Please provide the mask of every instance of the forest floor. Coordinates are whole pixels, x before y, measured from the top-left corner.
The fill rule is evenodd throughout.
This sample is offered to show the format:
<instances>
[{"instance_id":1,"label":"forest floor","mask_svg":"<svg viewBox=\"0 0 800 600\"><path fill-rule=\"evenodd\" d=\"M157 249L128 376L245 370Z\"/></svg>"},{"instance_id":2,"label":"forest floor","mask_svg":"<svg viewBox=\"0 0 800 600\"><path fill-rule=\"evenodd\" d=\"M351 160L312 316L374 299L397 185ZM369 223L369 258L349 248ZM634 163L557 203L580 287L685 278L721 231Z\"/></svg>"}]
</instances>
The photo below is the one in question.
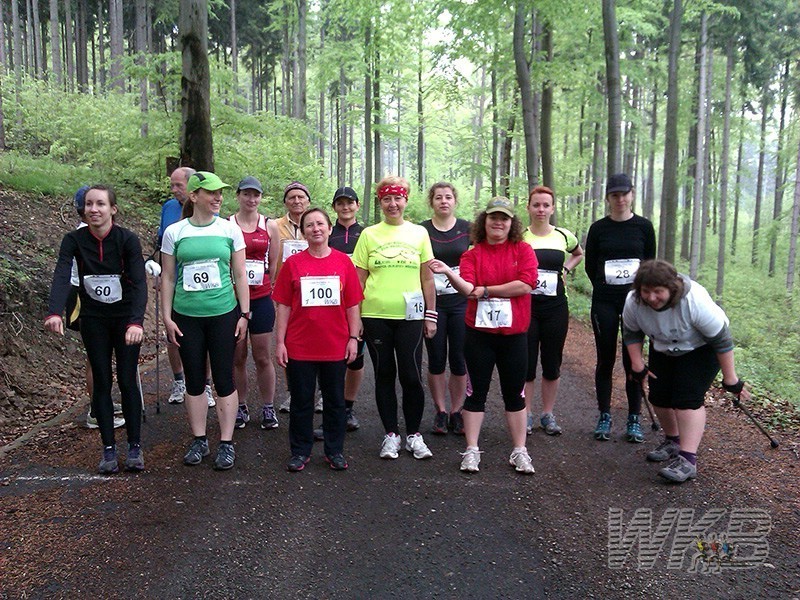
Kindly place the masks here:
<instances>
[{"instance_id":1,"label":"forest floor","mask_svg":"<svg viewBox=\"0 0 800 600\"><path fill-rule=\"evenodd\" d=\"M451 598L593 598L706 596L732 598L800 598L800 437L797 424L786 418L776 450L717 389L708 394L708 426L699 455L699 479L679 486L665 484L643 457L659 438L644 415L648 441L636 446L624 441L625 404L619 373L613 401L614 435L607 444L594 441L593 344L591 328L573 320L567 344L557 416L566 433L554 438L537 431L527 440L537 474L519 477L507 465L508 444L498 392L494 387L482 435L481 472L470 476L458 471L463 437L425 435L435 457L418 462L405 453L395 462L377 458L382 432L371 395L372 377L370 362L357 409L363 427L347 437L346 455L352 467L345 473L332 473L321 459L321 447L303 473L286 473L288 416L282 416L280 429L264 432L253 422L235 435L238 462L232 472L213 473L208 460L193 469L179 463L189 435L183 406L168 405L168 362L160 343L160 393L156 381L155 316L151 305L141 366L146 408L143 436L147 470L139 475L96 476L99 434L84 427L88 401L82 389L83 352L75 334L60 338L43 332L42 321L53 262L62 235L75 225L73 210L61 211L62 200L1 192L0 204L0 598L107 597L372 597L388 595ZM736 540L737 552L730 562L698 562L696 538ZM654 535L635 534L632 519L650 515ZM211 448L218 436L216 415L209 411ZM426 432L434 415L429 402L423 424ZM631 536L619 545L620 525ZM122 220L122 224L139 231L139 224ZM654 531L659 524L666 528L660 539Z\"/></svg>"}]
</instances>

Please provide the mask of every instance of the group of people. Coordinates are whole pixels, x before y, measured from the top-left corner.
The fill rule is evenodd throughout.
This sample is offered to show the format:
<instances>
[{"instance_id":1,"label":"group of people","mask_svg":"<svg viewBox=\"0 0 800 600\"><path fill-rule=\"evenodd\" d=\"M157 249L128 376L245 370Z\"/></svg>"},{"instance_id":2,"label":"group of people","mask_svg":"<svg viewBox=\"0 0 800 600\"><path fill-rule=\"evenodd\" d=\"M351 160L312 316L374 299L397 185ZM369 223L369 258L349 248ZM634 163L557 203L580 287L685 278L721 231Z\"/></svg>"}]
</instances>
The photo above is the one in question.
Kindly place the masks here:
<instances>
[{"instance_id":1,"label":"group of people","mask_svg":"<svg viewBox=\"0 0 800 600\"><path fill-rule=\"evenodd\" d=\"M436 409L431 432L440 436L451 432L466 437L460 470L477 473L481 460L480 433L493 374L496 369L512 448L507 462L522 475L535 472L525 439L534 430L534 382L541 363L541 427L548 436L563 433L554 413L569 317L565 278L584 260L593 289L591 314L597 349L596 388L600 416L594 434L599 441L611 438L611 380L620 329L623 335L628 411L626 438L633 443L645 441L639 420L644 382L649 379L650 399L664 427L665 440L646 458L669 463L659 474L677 483L696 477L696 454L705 422L703 396L721 367L726 390L748 395L735 371L728 319L702 287L655 258L655 234L651 222L633 213L633 184L625 173L609 177L606 193L609 214L589 228L585 253L572 231L550 224L556 207L554 190L540 185L530 192L527 204L530 225L525 228L509 199L495 196L471 223L456 217L458 194L452 183L438 182L427 191L432 217L418 226L404 219L411 187L403 177L385 176L375 188L382 221L366 228L358 223L359 198L351 187L341 187L333 196L334 223L325 209L312 206L308 187L295 181L284 188L285 215L275 221L258 213L263 191L256 177L247 176L236 186L237 212L226 219L219 216L223 189L231 187L213 173L180 168L171 175L173 199L164 204L158 242L160 261L143 259L138 237L113 222L118 208L112 188L92 185L85 193L85 226L64 236L53 279L46 329L63 334L62 316L70 290L69 266L77 262L81 333L93 375L92 405L103 443L100 473L119 471L111 393L112 353L116 363L128 439L125 469L145 469L140 437L141 395L136 374L147 295L145 272L156 278L173 377L172 403L185 402L193 438L182 460L188 465L200 464L211 452L206 431L208 407L216 404L220 435L213 467L224 471L235 466L234 431L249 422L247 369L248 350L253 351L263 430L279 427L275 406L275 361L286 372L290 455L286 470L301 471L310 460L315 437L323 440L324 458L334 471L349 468L344 453L345 432L360 427L353 409L363 376L365 347L375 372L375 398L384 433L378 456L396 460L403 447L417 460L433 456L422 434L425 394L422 379L422 347L428 350L428 387ZM651 337L649 368L643 357L645 335ZM322 411L322 430L313 430L314 411ZM403 445L397 405L402 407L406 439Z\"/></svg>"}]
</instances>

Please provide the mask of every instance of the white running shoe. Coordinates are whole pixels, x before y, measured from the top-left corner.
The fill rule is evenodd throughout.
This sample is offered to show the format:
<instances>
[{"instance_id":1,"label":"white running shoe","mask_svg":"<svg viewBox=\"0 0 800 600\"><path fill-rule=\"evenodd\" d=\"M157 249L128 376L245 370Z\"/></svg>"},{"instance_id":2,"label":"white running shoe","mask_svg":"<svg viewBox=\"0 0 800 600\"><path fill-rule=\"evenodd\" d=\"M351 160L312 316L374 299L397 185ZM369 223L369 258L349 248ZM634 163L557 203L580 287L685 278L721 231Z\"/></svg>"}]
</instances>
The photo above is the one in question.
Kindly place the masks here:
<instances>
[{"instance_id":1,"label":"white running shoe","mask_svg":"<svg viewBox=\"0 0 800 600\"><path fill-rule=\"evenodd\" d=\"M212 389L210 385L206 385L205 388L205 393L207 398L208 406L209 407L214 407L216 406L216 402L214 398L212 393Z\"/></svg>"},{"instance_id":2,"label":"white running shoe","mask_svg":"<svg viewBox=\"0 0 800 600\"><path fill-rule=\"evenodd\" d=\"M517 472L527 474L533 474L535 471L530 457L526 449L515 449L510 456L509 460L509 464L515 467Z\"/></svg>"},{"instance_id":3,"label":"white running shoe","mask_svg":"<svg viewBox=\"0 0 800 600\"><path fill-rule=\"evenodd\" d=\"M87 415L86 420L86 424L87 428L94 429L100 428L96 419L97 418L91 417L91 410ZM113 423L114 428L119 428L125 426L125 421L124 417L116 416L115 414L114 418Z\"/></svg>"},{"instance_id":4,"label":"white running shoe","mask_svg":"<svg viewBox=\"0 0 800 600\"><path fill-rule=\"evenodd\" d=\"M413 453L414 459L423 459L433 457L432 453L425 443L423 437L420 433L418 433L407 436L406 443L406 450Z\"/></svg>"},{"instance_id":5,"label":"white running shoe","mask_svg":"<svg viewBox=\"0 0 800 600\"><path fill-rule=\"evenodd\" d=\"M173 380L172 385L172 389L171 394L168 400L168 403L173 404L179 404L184 402L184 396L186 389L185 384L185 380Z\"/></svg>"},{"instance_id":6,"label":"white running shoe","mask_svg":"<svg viewBox=\"0 0 800 600\"><path fill-rule=\"evenodd\" d=\"M288 413L290 412L291 402L291 398L288 394L286 398L280 405L279 408L279 412L284 413Z\"/></svg>"},{"instance_id":7,"label":"white running shoe","mask_svg":"<svg viewBox=\"0 0 800 600\"><path fill-rule=\"evenodd\" d=\"M464 453L460 453L463 458L461 463L460 470L467 472L479 472L480 455L482 452L476 447L467 447Z\"/></svg>"},{"instance_id":8,"label":"white running shoe","mask_svg":"<svg viewBox=\"0 0 800 600\"><path fill-rule=\"evenodd\" d=\"M401 444L401 439L399 435L395 434L386 434L383 440L379 456L382 458L397 459Z\"/></svg>"},{"instance_id":9,"label":"white running shoe","mask_svg":"<svg viewBox=\"0 0 800 600\"><path fill-rule=\"evenodd\" d=\"M323 398L321 393L320 393L317 398L314 408L314 412L319 414L323 412Z\"/></svg>"}]
</instances>

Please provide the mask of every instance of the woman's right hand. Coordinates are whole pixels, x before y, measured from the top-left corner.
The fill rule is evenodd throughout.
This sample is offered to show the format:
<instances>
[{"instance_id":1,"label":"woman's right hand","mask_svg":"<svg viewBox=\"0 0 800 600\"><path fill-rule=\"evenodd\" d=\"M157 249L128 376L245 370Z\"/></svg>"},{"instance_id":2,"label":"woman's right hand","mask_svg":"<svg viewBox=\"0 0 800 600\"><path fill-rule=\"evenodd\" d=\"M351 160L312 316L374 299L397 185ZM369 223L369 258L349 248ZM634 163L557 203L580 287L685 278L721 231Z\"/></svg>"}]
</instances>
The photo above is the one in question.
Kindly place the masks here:
<instances>
[{"instance_id":1,"label":"woman's right hand","mask_svg":"<svg viewBox=\"0 0 800 600\"><path fill-rule=\"evenodd\" d=\"M278 342L276 345L276 349L275 354L278 365L285 368L288 362L288 353L286 347L284 343Z\"/></svg>"},{"instance_id":2,"label":"woman's right hand","mask_svg":"<svg viewBox=\"0 0 800 600\"><path fill-rule=\"evenodd\" d=\"M434 273L440 274L445 273L443 274L450 275L450 267L443 262L437 259L432 259L428 264L429 269Z\"/></svg>"},{"instance_id":3,"label":"woman's right hand","mask_svg":"<svg viewBox=\"0 0 800 600\"><path fill-rule=\"evenodd\" d=\"M167 336L168 341L177 347L181 347L177 340L178 337L182 337L183 335L181 331L175 322L170 319L166 318L163 320Z\"/></svg>"},{"instance_id":4,"label":"woman's right hand","mask_svg":"<svg viewBox=\"0 0 800 600\"><path fill-rule=\"evenodd\" d=\"M45 320L44 326L46 330L56 334L64 335L64 327L62 318L60 316L52 315Z\"/></svg>"}]
</instances>

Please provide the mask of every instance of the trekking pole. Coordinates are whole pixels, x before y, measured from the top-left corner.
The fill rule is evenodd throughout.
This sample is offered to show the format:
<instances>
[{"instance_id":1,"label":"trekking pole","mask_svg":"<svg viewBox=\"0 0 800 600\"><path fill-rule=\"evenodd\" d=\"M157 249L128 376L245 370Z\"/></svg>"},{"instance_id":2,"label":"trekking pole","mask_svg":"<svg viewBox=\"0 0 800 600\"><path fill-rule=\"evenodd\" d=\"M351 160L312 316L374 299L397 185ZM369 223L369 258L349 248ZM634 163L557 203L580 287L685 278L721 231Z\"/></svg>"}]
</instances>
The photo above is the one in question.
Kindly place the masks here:
<instances>
[{"instance_id":1,"label":"trekking pole","mask_svg":"<svg viewBox=\"0 0 800 600\"><path fill-rule=\"evenodd\" d=\"M161 268L159 264L152 259L148 259L145 264L145 269L148 274L152 276L157 285L155 287L155 311L156 315L155 332L156 364L156 413L160 415L160 329L159 325L160 319L160 310L159 301L160 293L159 277L161 273Z\"/></svg>"},{"instance_id":2,"label":"trekking pole","mask_svg":"<svg viewBox=\"0 0 800 600\"><path fill-rule=\"evenodd\" d=\"M648 400L648 395L645 390L643 381L641 386L644 402L651 420L651 427L654 432L657 431L661 428L654 411Z\"/></svg>"},{"instance_id":3,"label":"trekking pole","mask_svg":"<svg viewBox=\"0 0 800 600\"><path fill-rule=\"evenodd\" d=\"M748 409L748 408L741 404L739 393L734 395L733 405L744 413L753 423L769 440L772 448L776 448L779 446L779 442L770 435L770 434Z\"/></svg>"},{"instance_id":4,"label":"trekking pole","mask_svg":"<svg viewBox=\"0 0 800 600\"><path fill-rule=\"evenodd\" d=\"M141 402L142 410L142 422L146 424L146 410L143 392L141 381L140 368L137 363L137 384Z\"/></svg>"}]
</instances>

